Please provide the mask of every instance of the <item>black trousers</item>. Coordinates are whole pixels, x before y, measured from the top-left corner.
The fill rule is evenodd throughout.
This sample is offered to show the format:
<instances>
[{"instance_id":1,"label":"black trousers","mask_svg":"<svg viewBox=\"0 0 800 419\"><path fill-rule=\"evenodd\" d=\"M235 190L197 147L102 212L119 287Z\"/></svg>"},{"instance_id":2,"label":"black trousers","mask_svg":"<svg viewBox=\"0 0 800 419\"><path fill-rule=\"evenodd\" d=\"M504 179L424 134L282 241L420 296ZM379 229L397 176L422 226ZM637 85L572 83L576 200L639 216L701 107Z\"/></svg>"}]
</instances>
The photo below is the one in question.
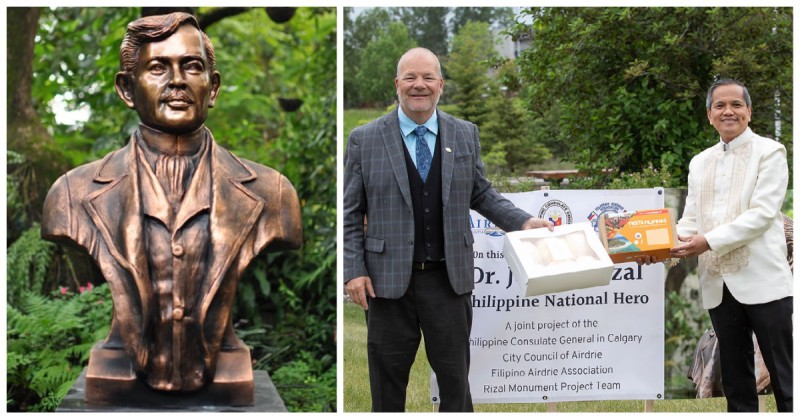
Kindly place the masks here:
<instances>
[{"instance_id":1,"label":"black trousers","mask_svg":"<svg viewBox=\"0 0 800 419\"><path fill-rule=\"evenodd\" d=\"M792 329L793 298L789 297L763 304L750 305L739 303L724 285L722 304L708 311L719 342L722 385L730 412L758 412L758 402L754 369L754 349L751 333L755 333L768 372L779 412L793 412L793 352Z\"/></svg>"},{"instance_id":2,"label":"black trousers","mask_svg":"<svg viewBox=\"0 0 800 419\"><path fill-rule=\"evenodd\" d=\"M473 408L468 379L470 360L469 339L472 322L472 311L470 294L456 295L449 283L446 269L413 272L410 287L401 299L370 298L367 315L368 337L368 359L373 412L401 412L405 411L406 393L410 372L423 334L428 361L436 375L440 393L440 411L471 412Z\"/></svg>"}]
</instances>

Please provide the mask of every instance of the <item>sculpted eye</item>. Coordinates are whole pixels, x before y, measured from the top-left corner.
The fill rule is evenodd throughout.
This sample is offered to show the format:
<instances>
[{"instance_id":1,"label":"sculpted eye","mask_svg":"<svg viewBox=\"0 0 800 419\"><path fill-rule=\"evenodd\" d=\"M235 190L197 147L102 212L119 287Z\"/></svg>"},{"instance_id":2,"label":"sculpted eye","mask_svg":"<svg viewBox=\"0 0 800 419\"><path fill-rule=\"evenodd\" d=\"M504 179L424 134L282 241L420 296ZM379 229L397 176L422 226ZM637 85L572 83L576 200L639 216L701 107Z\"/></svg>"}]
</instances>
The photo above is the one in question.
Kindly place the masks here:
<instances>
[{"instance_id":1,"label":"sculpted eye","mask_svg":"<svg viewBox=\"0 0 800 419\"><path fill-rule=\"evenodd\" d=\"M163 74L166 70L166 66L159 62L152 62L148 67L148 71L152 73L159 74Z\"/></svg>"},{"instance_id":2,"label":"sculpted eye","mask_svg":"<svg viewBox=\"0 0 800 419\"><path fill-rule=\"evenodd\" d=\"M185 65L185 69L188 71L195 72L199 72L197 73L204 71L204 67L202 63L198 61L191 61Z\"/></svg>"}]
</instances>

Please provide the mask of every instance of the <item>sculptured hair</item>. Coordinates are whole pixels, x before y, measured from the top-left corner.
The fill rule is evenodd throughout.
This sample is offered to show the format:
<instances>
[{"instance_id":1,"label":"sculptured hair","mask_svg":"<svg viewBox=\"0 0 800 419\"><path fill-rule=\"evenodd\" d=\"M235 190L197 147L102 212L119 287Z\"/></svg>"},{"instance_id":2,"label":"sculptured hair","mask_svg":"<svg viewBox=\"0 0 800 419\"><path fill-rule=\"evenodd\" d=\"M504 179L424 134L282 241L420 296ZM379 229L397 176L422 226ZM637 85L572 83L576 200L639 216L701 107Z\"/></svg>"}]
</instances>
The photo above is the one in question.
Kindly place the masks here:
<instances>
[{"instance_id":1,"label":"sculptured hair","mask_svg":"<svg viewBox=\"0 0 800 419\"><path fill-rule=\"evenodd\" d=\"M215 69L215 55L213 46L207 35L201 30L198 22L194 16L181 12L177 12L169 14L143 17L128 24L126 33L120 47L120 70L134 75L138 58L139 50L144 43L161 41L172 35L184 24L191 24L200 32L208 61L209 72L213 73Z\"/></svg>"}]
</instances>

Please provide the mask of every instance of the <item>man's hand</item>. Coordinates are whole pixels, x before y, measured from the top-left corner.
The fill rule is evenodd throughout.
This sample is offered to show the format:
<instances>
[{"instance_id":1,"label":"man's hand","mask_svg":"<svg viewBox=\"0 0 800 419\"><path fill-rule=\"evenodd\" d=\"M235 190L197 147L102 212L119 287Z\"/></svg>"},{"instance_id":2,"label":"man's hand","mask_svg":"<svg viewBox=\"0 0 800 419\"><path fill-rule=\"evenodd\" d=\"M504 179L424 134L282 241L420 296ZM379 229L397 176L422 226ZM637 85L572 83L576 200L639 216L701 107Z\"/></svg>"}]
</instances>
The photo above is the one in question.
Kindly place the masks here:
<instances>
[{"instance_id":1,"label":"man's hand","mask_svg":"<svg viewBox=\"0 0 800 419\"><path fill-rule=\"evenodd\" d=\"M648 255L644 255L642 256L636 257L635 260L638 265L648 265L659 262L663 262L663 260L659 260L656 256Z\"/></svg>"},{"instance_id":2,"label":"man's hand","mask_svg":"<svg viewBox=\"0 0 800 419\"><path fill-rule=\"evenodd\" d=\"M366 296L368 294L371 298L375 298L375 295L370 278L366 276L360 276L362 277L357 277L347 282L346 287L352 301L361 306L366 310L368 309L368 304Z\"/></svg>"},{"instance_id":3,"label":"man's hand","mask_svg":"<svg viewBox=\"0 0 800 419\"><path fill-rule=\"evenodd\" d=\"M678 236L679 241L685 243L670 249L670 256L677 258L683 258L697 256L711 249L703 235L695 235L693 236Z\"/></svg>"},{"instance_id":4,"label":"man's hand","mask_svg":"<svg viewBox=\"0 0 800 419\"><path fill-rule=\"evenodd\" d=\"M525 230L530 229L547 227L550 231L554 231L554 226L552 222L544 219L532 217L525 221L520 230Z\"/></svg>"}]
</instances>

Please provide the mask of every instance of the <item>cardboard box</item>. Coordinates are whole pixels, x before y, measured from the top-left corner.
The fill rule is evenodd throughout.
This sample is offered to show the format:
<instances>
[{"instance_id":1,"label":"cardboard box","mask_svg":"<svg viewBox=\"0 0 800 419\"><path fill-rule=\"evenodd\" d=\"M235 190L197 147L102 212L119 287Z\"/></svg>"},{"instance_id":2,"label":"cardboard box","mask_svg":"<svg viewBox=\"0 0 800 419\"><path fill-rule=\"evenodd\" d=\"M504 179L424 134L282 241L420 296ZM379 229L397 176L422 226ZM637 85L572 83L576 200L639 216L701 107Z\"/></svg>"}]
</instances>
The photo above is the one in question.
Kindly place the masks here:
<instances>
[{"instance_id":1,"label":"cardboard box","mask_svg":"<svg viewBox=\"0 0 800 419\"><path fill-rule=\"evenodd\" d=\"M676 246L677 242L674 211L670 209L658 209L654 210L644 210L615 214L602 214L598 220L597 226L601 241L612 261L616 263L632 262L636 257L648 255L656 257L661 260L670 258L669 249Z\"/></svg>"},{"instance_id":2,"label":"cardboard box","mask_svg":"<svg viewBox=\"0 0 800 419\"><path fill-rule=\"evenodd\" d=\"M591 224L587 222L557 226L552 232L545 228L533 229L507 233L505 237L503 250L504 256L516 280L525 296L533 296L610 284L613 268L613 264Z\"/></svg>"}]
</instances>

